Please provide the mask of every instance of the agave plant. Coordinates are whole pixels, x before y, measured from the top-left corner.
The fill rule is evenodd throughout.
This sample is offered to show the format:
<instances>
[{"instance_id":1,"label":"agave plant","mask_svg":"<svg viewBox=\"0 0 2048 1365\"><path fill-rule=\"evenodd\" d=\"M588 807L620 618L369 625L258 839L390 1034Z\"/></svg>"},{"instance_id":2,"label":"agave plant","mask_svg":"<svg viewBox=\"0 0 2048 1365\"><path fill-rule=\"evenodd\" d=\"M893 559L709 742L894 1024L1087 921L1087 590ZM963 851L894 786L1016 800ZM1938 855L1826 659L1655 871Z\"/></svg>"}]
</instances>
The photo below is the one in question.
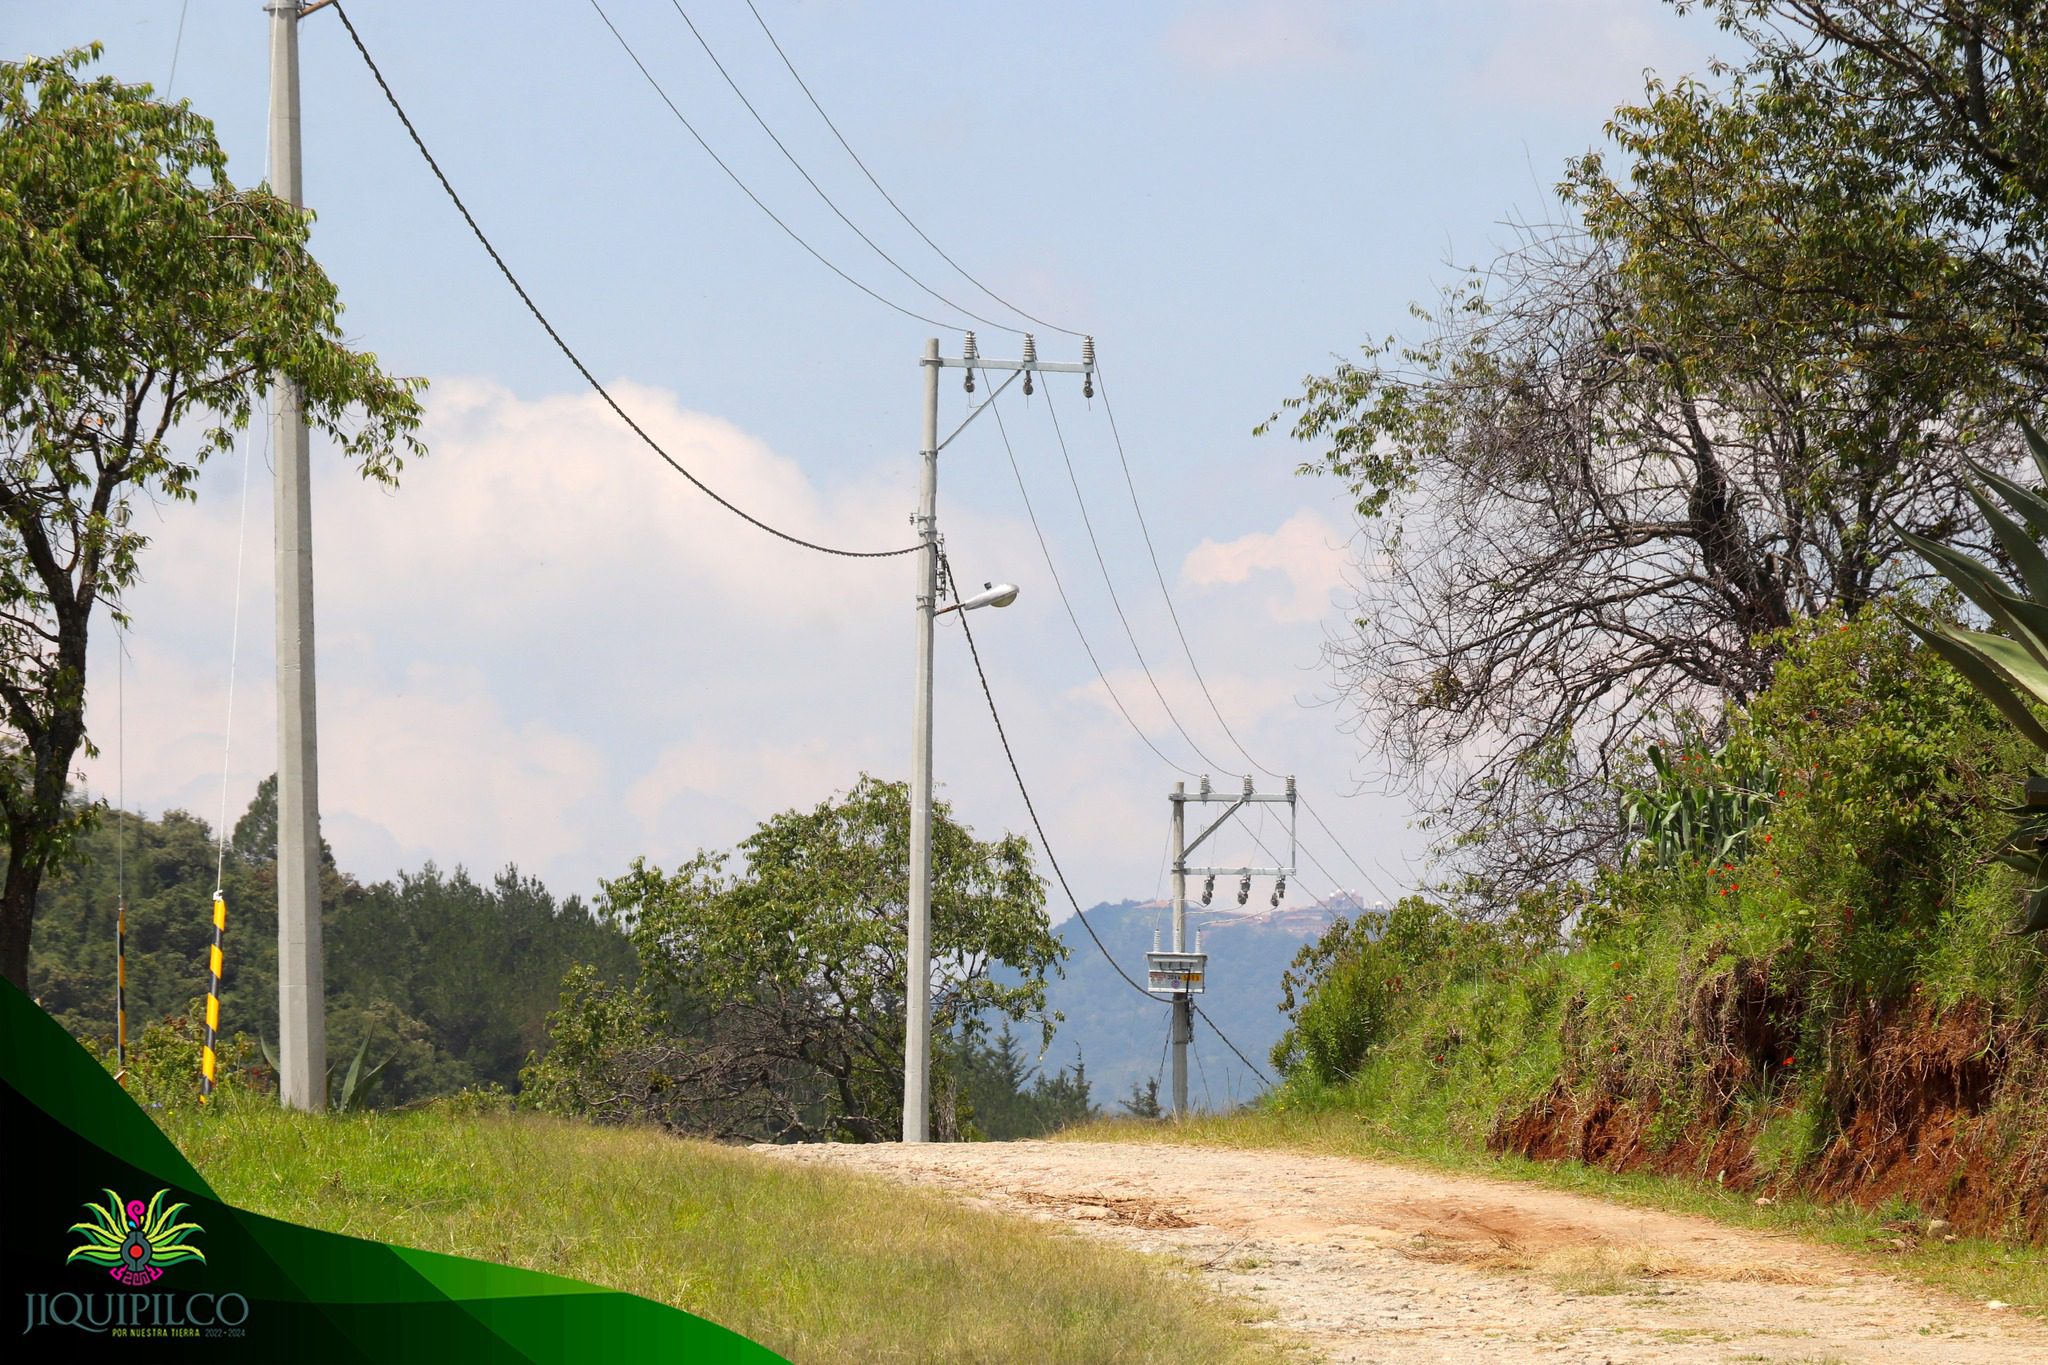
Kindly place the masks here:
<instances>
[{"instance_id":1,"label":"agave plant","mask_svg":"<svg viewBox=\"0 0 2048 1365\"><path fill-rule=\"evenodd\" d=\"M110 1268L109 1273L125 1285L148 1284L161 1276L164 1266L188 1260L206 1261L202 1251L185 1243L190 1234L204 1230L198 1224L176 1222L177 1215L189 1206L182 1202L162 1207L168 1190L159 1190L146 1207L140 1199L124 1202L112 1189L104 1189L109 1201L105 1205L87 1204L94 1220L75 1224L68 1230L84 1234L86 1241L67 1255L66 1263L82 1261Z\"/></svg>"},{"instance_id":2,"label":"agave plant","mask_svg":"<svg viewBox=\"0 0 2048 1365\"><path fill-rule=\"evenodd\" d=\"M337 1082L333 1060L328 1061L325 1078L330 1112L345 1113L363 1108L381 1075L394 1059L396 1054L364 1070L364 1064L374 1031L374 1026L365 1035L345 1075ZM273 1072L282 1075L275 1049L267 1038L259 1039L262 1051Z\"/></svg>"},{"instance_id":3,"label":"agave plant","mask_svg":"<svg viewBox=\"0 0 2048 1365\"><path fill-rule=\"evenodd\" d=\"M2017 593L1997 569L1951 547L1902 531L1903 539L1989 619L1998 630L1980 630L1951 625L1932 630L1907 622L1914 633L1950 663L2036 747L2048 753L2048 728L2033 708L2048 704L2048 557L2040 543L2048 539L2048 498L1972 461L1968 470L2011 511L2002 510L1977 485L1966 489L1986 518L2000 549L2014 566L2025 594ZM2021 923L2013 932L2023 935L2048 930L2048 778L2035 771L2025 783L2022 802L2006 809L2018 822L1996 856L2034 882ZM2023 419L2021 427L2036 469L2048 485L2048 441Z\"/></svg>"},{"instance_id":4,"label":"agave plant","mask_svg":"<svg viewBox=\"0 0 2048 1365\"><path fill-rule=\"evenodd\" d=\"M1737 859L1746 853L1749 839L1769 813L1777 786L1775 775L1766 767L1753 772L1731 769L1725 747L1711 755L1710 776L1692 771L1687 763L1673 764L1661 746L1651 744L1646 753L1656 777L1655 787L1626 794L1622 812L1631 829L1642 831L1635 845L1638 855L1673 864L1690 855L1712 863Z\"/></svg>"}]
</instances>

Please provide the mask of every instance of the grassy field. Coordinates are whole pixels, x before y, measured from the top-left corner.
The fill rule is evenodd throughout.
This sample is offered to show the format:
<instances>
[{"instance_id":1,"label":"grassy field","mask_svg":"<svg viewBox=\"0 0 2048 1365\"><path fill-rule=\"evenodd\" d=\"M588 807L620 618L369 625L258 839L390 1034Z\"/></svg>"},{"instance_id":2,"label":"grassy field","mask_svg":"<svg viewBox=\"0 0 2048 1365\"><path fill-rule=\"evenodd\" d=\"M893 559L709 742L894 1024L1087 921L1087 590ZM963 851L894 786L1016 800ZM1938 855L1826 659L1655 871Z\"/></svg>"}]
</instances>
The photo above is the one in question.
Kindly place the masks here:
<instances>
[{"instance_id":1,"label":"grassy field","mask_svg":"<svg viewBox=\"0 0 2048 1365\"><path fill-rule=\"evenodd\" d=\"M1863 1257L1876 1268L1911 1276L1978 1301L1996 1299L2048 1318L2048 1259L2038 1249L1965 1236L1952 1243L1917 1238L1907 1223L1853 1207L1819 1205L1791 1198L1758 1208L1752 1196L1703 1182L1643 1173L1618 1173L1576 1162L1547 1162L1486 1152L1393 1112L1364 1113L1319 1106L1246 1111L1225 1116L1198 1116L1179 1122L1111 1118L1063 1131L1060 1140L1169 1142L1248 1148L1278 1148L1389 1161L1416 1167L1520 1180L1633 1205L1708 1217L1730 1224L1789 1233Z\"/></svg>"},{"instance_id":2,"label":"grassy field","mask_svg":"<svg viewBox=\"0 0 2048 1365\"><path fill-rule=\"evenodd\" d=\"M605 1129L517 1114L463 1114L445 1106L409 1113L311 1117L247 1099L212 1111L167 1115L165 1129L224 1198L254 1211L335 1232L531 1268L654 1297L721 1323L797 1361L1268 1361L1286 1358L1279 1344L1249 1323L1253 1311L1208 1296L1185 1269L856 1176L796 1167L739 1150L673 1139L652 1130Z\"/></svg>"}]
</instances>

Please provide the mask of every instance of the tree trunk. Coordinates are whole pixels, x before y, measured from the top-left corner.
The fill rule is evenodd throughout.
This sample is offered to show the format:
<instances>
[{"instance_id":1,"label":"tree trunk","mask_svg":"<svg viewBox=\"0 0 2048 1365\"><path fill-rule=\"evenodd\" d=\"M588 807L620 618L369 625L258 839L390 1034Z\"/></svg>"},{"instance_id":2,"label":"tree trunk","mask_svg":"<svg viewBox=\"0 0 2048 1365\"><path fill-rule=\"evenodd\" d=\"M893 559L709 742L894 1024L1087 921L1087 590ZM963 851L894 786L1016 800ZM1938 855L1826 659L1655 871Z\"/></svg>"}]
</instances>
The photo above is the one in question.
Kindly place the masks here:
<instances>
[{"instance_id":1,"label":"tree trunk","mask_svg":"<svg viewBox=\"0 0 2048 1365\"><path fill-rule=\"evenodd\" d=\"M26 857L19 855L20 844L12 835L4 883L0 885L0 973L7 981L25 992L28 988L27 973L32 923L44 867L42 861L31 854Z\"/></svg>"}]
</instances>

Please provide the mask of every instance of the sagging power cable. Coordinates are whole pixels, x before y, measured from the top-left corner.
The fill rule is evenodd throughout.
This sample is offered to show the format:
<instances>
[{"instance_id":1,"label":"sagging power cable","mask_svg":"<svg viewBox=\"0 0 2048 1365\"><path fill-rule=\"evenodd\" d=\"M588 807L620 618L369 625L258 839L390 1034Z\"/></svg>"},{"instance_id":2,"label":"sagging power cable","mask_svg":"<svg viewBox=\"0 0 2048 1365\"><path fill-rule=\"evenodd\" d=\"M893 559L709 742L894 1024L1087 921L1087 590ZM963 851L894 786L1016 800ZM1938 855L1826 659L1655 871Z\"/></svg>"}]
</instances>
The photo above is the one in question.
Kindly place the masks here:
<instances>
[{"instance_id":1,"label":"sagging power cable","mask_svg":"<svg viewBox=\"0 0 2048 1365\"><path fill-rule=\"evenodd\" d=\"M976 673L1015 783L1050 864L1077 918L1103 956L1127 985L1148 999L1163 1004L1167 1002L1138 983L1111 954L1082 910L1058 863L1014 757L966 618L967 612L957 613ZM1270 1087L1275 1083L1246 1055L1194 1001L1190 1000L1191 1007L1242 1063ZM941 562L944 580L949 586L953 580L950 564L942 553ZM953 599L958 602L958 593L954 590Z\"/></svg>"},{"instance_id":2,"label":"sagging power cable","mask_svg":"<svg viewBox=\"0 0 2048 1365\"><path fill-rule=\"evenodd\" d=\"M731 90L784 157L831 211L881 259L917 288L937 301L971 319L998 330L1023 335L1022 330L983 316L932 288L893 257L845 213L783 142L739 85L678 0L670 0L671 5Z\"/></svg>"},{"instance_id":3,"label":"sagging power cable","mask_svg":"<svg viewBox=\"0 0 2048 1365\"><path fill-rule=\"evenodd\" d=\"M821 544L786 532L747 512L717 492L677 460L621 406L546 317L477 222L441 168L375 62L341 3L334 3L334 9L382 93L443 190L488 255L529 312L592 390L650 450L714 502L762 531L803 548L846 558L887 558L913 553L923 548L921 544L880 551L853 550Z\"/></svg>"},{"instance_id":4,"label":"sagging power cable","mask_svg":"<svg viewBox=\"0 0 2048 1365\"><path fill-rule=\"evenodd\" d=\"M1110 952L1081 908L1057 860L1029 792L1023 781L976 648L965 610L953 613L959 622L999 739L1018 789L1048 861L1077 918L1105 959L1129 987L1154 1003L1165 1003L1133 978ZM941 560L944 580L951 587L953 579L950 564L942 553ZM955 588L952 595L956 604L960 599Z\"/></svg>"},{"instance_id":5,"label":"sagging power cable","mask_svg":"<svg viewBox=\"0 0 2048 1365\"><path fill-rule=\"evenodd\" d=\"M899 304L857 279L823 255L766 204L710 145L676 104L597 1L589 0L591 6L657 96L705 153L749 200L796 244L843 281L879 303L905 316L941 330L959 331L959 325L931 318Z\"/></svg>"},{"instance_id":6,"label":"sagging power cable","mask_svg":"<svg viewBox=\"0 0 2048 1365\"><path fill-rule=\"evenodd\" d=\"M1065 328L1033 315L997 293L958 263L915 222L882 185L864 161L852 147L795 67L752 0L747 0L748 7L773 48L824 123L873 187L912 231L957 273L987 296L1019 316L1051 331L1078 338L1084 333Z\"/></svg>"}]
</instances>

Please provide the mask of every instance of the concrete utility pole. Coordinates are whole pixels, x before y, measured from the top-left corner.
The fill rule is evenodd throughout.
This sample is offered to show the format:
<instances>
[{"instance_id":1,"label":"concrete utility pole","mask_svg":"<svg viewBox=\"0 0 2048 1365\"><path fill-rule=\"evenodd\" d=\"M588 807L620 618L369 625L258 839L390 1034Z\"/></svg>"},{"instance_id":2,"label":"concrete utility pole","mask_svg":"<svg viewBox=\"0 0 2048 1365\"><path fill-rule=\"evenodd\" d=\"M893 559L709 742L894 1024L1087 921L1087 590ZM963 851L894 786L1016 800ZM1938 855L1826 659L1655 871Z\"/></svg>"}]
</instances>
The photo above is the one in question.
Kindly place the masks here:
<instances>
[{"instance_id":1,"label":"concrete utility pole","mask_svg":"<svg viewBox=\"0 0 2048 1365\"><path fill-rule=\"evenodd\" d=\"M1172 951L1177 954L1185 952L1186 884L1185 851L1185 783L1176 781L1172 798ZM1171 1105L1175 1117L1184 1117L1187 1111L1187 1045L1193 1038L1191 996L1185 988L1172 994L1170 1031L1171 1053Z\"/></svg>"},{"instance_id":2,"label":"concrete utility pole","mask_svg":"<svg viewBox=\"0 0 2048 1365\"><path fill-rule=\"evenodd\" d=\"M1285 893L1286 878L1295 873L1296 839L1296 781L1287 777L1283 795L1256 795L1251 777L1246 776L1241 793L1233 797L1213 792L1209 778L1202 778L1199 793L1190 795L1178 781L1169 797L1172 807L1171 849L1173 885L1171 950L1160 950L1155 929L1153 951L1148 954L1148 991L1170 997L1172 1014L1169 1037L1172 1054L1172 1111L1177 1118L1187 1115L1187 1049L1193 1038L1193 994L1206 992L1206 960L1199 930L1191 947L1186 936L1186 878L1190 872L1205 876L1202 905L1211 904L1216 875L1239 876L1238 905L1247 904L1253 876L1275 877L1271 903L1276 909ZM1187 856L1244 806L1259 802L1285 802L1289 810L1289 856L1285 866L1188 867ZM1185 811L1187 803L1225 803L1226 809L1189 842L1185 832Z\"/></svg>"},{"instance_id":3,"label":"concrete utility pole","mask_svg":"<svg viewBox=\"0 0 2048 1365\"><path fill-rule=\"evenodd\" d=\"M905 1065L902 1139L906 1144L929 1141L931 1018L932 769L933 645L935 615L1011 604L1019 591L1014 585L989 583L984 591L946 607L938 607L940 544L936 523L938 453L995 401L1001 387L979 404L950 436L938 439L938 387L941 368L966 368L968 393L973 394L975 371L1011 371L1011 382L1021 376L1026 394L1032 393L1032 375L1040 371L1083 374L1084 393L1093 395L1093 339L1084 340L1082 364L1039 363L1032 336L1025 334L1022 360L988 361L977 355L974 333L967 332L960 358L942 358L937 339L927 340L920 362L923 372L922 462L919 509L913 520L923 547L915 557L917 654L910 809Z\"/></svg>"},{"instance_id":4,"label":"concrete utility pole","mask_svg":"<svg viewBox=\"0 0 2048 1365\"><path fill-rule=\"evenodd\" d=\"M938 578L938 545L935 520L938 450L939 341L928 339L923 354L923 407L920 498L915 524L923 547L915 557L917 653L913 725L913 757L910 802L906 1050L902 1140L908 1144L928 1141L930 1034L930 944L933 656L934 624Z\"/></svg>"},{"instance_id":5,"label":"concrete utility pole","mask_svg":"<svg viewBox=\"0 0 2048 1365\"><path fill-rule=\"evenodd\" d=\"M275 586L277 613L278 752L278 952L280 1092L285 1106L316 1112L326 1107L326 1046L322 949L315 690L314 613L308 429L303 414L303 391L297 383L282 379L275 390ZM269 0L271 84L269 146L272 191L295 208L303 208L297 22L312 9L293 0Z\"/></svg>"}]
</instances>

